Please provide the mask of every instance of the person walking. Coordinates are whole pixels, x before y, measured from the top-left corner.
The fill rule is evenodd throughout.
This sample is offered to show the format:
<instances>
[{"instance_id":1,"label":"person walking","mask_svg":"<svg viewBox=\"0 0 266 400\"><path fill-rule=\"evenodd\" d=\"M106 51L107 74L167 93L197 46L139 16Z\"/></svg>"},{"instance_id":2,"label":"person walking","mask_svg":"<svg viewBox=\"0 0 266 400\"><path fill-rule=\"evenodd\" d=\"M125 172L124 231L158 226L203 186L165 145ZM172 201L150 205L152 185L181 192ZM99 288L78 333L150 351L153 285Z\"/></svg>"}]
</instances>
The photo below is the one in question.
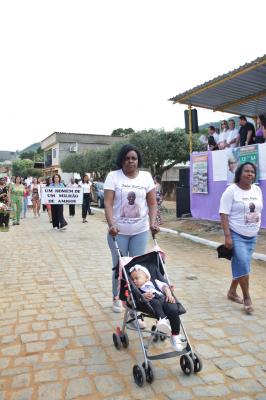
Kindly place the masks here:
<instances>
[{"instance_id":1,"label":"person walking","mask_svg":"<svg viewBox=\"0 0 266 400\"><path fill-rule=\"evenodd\" d=\"M83 223L87 223L88 222L86 218L87 216L87 214L92 215L94 215L91 210L90 206L91 200L91 188L92 184L89 179L89 177L88 175L84 175L82 181L81 185L80 185L83 189L83 196L82 211L82 215Z\"/></svg>"},{"instance_id":2,"label":"person walking","mask_svg":"<svg viewBox=\"0 0 266 400\"><path fill-rule=\"evenodd\" d=\"M163 195L161 181L161 177L158 175L157 174L154 178L155 187L157 206L157 214L156 221L158 225L161 225L162 223L161 211L161 207L163 200Z\"/></svg>"},{"instance_id":3,"label":"person walking","mask_svg":"<svg viewBox=\"0 0 266 400\"><path fill-rule=\"evenodd\" d=\"M105 214L108 226L108 231L107 240L111 252L113 267L117 265L118 261L118 257L113 238L116 237L119 248L124 256L134 256L143 254L146 249L148 238L149 228L154 235L159 231L156 221L157 209L155 187L151 174L145 171L141 171L142 160L140 152L132 145L126 144L120 150L117 157L117 170L110 172L107 176L104 186L104 194ZM113 306L113 312L122 312L122 306L121 302L118 298L118 281L113 270L112 282ZM140 210L140 214L129 217L124 216L124 207L135 209L137 205ZM134 192L134 201L131 205L128 197L133 197Z\"/></svg>"},{"instance_id":4,"label":"person walking","mask_svg":"<svg viewBox=\"0 0 266 400\"><path fill-rule=\"evenodd\" d=\"M75 204L70 204L69 207L69 215L70 217L74 217L75 215ZM77 188L78 186L78 184L76 183L74 178L72 178L71 177L70 182L67 186L67 187L72 188Z\"/></svg>"},{"instance_id":5,"label":"person walking","mask_svg":"<svg viewBox=\"0 0 266 400\"><path fill-rule=\"evenodd\" d=\"M21 177L17 176L14 183L9 185L9 202L10 202L13 214L13 225L20 225L20 218L22 206L23 195L24 191L24 187L21 182Z\"/></svg>"},{"instance_id":6,"label":"person walking","mask_svg":"<svg viewBox=\"0 0 266 400\"><path fill-rule=\"evenodd\" d=\"M33 178L33 179L31 187L31 201L32 201L34 217L40 216L40 210L41 196L41 192L40 185L38 182L37 178Z\"/></svg>"},{"instance_id":7,"label":"person walking","mask_svg":"<svg viewBox=\"0 0 266 400\"><path fill-rule=\"evenodd\" d=\"M8 208L9 203L9 199L8 195L9 189L4 178L0 177L0 230L8 230L9 226L9 218L10 216Z\"/></svg>"},{"instance_id":8,"label":"person walking","mask_svg":"<svg viewBox=\"0 0 266 400\"><path fill-rule=\"evenodd\" d=\"M64 218L63 211L63 205L61 204L51 204L51 212L53 228L56 228L60 230L65 229L68 224ZM52 179L52 183L48 186L51 188L51 187L58 188L63 188L65 187L63 183L61 181L61 177L59 174L55 174Z\"/></svg>"},{"instance_id":9,"label":"person walking","mask_svg":"<svg viewBox=\"0 0 266 400\"><path fill-rule=\"evenodd\" d=\"M26 180L23 185L24 185L23 200L22 204L22 208L23 218L25 219L26 217L28 205L28 197L30 193L30 187L27 187L27 185Z\"/></svg>"},{"instance_id":10,"label":"person walking","mask_svg":"<svg viewBox=\"0 0 266 400\"><path fill-rule=\"evenodd\" d=\"M247 162L240 165L236 170L234 184L227 187L221 198L219 211L221 219L221 224L224 232L225 242L225 247L232 250L233 255L231 260L232 276L232 280L227 296L230 300L244 305L244 309L248 314L254 312L249 290L249 279L252 254L254 250L261 221L261 213L263 205L262 194L261 189L254 183L256 179L256 167L253 163ZM237 288L240 284L243 296L243 300L237 293Z\"/></svg>"}]
</instances>

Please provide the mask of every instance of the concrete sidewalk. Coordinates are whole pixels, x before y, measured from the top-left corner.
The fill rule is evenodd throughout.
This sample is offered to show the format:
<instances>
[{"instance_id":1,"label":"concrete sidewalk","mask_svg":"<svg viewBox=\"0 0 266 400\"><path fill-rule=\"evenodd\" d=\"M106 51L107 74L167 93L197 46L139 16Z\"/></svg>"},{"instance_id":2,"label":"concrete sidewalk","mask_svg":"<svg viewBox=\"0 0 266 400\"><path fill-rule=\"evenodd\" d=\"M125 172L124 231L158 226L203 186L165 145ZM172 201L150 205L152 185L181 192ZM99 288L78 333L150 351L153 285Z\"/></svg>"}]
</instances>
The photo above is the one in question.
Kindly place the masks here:
<instances>
[{"instance_id":1,"label":"concrete sidewalk","mask_svg":"<svg viewBox=\"0 0 266 400\"><path fill-rule=\"evenodd\" d=\"M0 400L114 399L118 400L137 399L199 399L213 398L266 400L266 268L264 263L254 262L251 280L251 289L255 310L254 315L248 316L242 310L241 306L228 301L225 296L230 280L230 264L224 260L217 260L215 251L169 234L162 234L158 237L159 243L167 255L167 271L176 288L176 293L188 311L183 318L188 335L203 360L203 371L197 375L185 376L182 372L177 358L153 363L157 377L153 384L138 388L133 382L132 365L143 360L136 332L129 332L130 346L127 350L116 351L112 343L112 334L121 319L121 315L111 313L111 258L106 243L106 227L103 214L88 217L89 224L82 224L80 215L68 220L69 224L67 231L52 231L46 215L42 214L40 219L33 219L31 215L18 226L11 228L9 233L1 233L0 288ZM166 343L156 343L155 349L164 350L170 345Z\"/></svg>"}]
</instances>

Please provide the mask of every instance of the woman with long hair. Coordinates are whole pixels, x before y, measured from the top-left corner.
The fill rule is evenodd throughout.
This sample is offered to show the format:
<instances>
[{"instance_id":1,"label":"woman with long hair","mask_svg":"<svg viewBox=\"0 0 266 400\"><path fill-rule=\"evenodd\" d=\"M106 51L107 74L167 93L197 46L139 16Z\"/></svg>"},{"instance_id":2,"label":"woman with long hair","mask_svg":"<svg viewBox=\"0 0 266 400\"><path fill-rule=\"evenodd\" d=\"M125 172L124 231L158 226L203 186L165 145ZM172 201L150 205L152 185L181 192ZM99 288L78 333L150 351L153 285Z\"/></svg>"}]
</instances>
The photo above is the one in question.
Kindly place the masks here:
<instances>
[{"instance_id":1,"label":"woman with long hair","mask_svg":"<svg viewBox=\"0 0 266 400\"><path fill-rule=\"evenodd\" d=\"M83 177L82 181L81 186L83 189L83 194L82 213L82 217L83 223L86 223L87 221L86 216L87 218L87 214L92 215L94 215L93 214L90 207L91 199L91 188L92 184L90 180L88 175L85 174Z\"/></svg>"},{"instance_id":2,"label":"woman with long hair","mask_svg":"<svg viewBox=\"0 0 266 400\"><path fill-rule=\"evenodd\" d=\"M260 114L257 118L257 122L258 128L256 131L255 136L255 143L264 143L266 138L266 117L264 114Z\"/></svg>"},{"instance_id":3,"label":"woman with long hair","mask_svg":"<svg viewBox=\"0 0 266 400\"><path fill-rule=\"evenodd\" d=\"M24 191L24 187L20 176L17 176L14 183L9 185L9 202L10 202L13 214L13 225L20 225L20 218L21 214L23 197Z\"/></svg>"},{"instance_id":4,"label":"woman with long hair","mask_svg":"<svg viewBox=\"0 0 266 400\"><path fill-rule=\"evenodd\" d=\"M40 216L40 212L41 196L41 192L40 185L38 182L37 178L33 178L33 180L31 186L31 199L33 207L33 212L35 217Z\"/></svg>"},{"instance_id":5,"label":"woman with long hair","mask_svg":"<svg viewBox=\"0 0 266 400\"><path fill-rule=\"evenodd\" d=\"M63 211L63 205L61 204L51 204L51 211L53 228L56 228L60 230L65 229L68 224L64 218ZM61 177L59 174L55 174L52 179L52 183L48 186L50 187L59 188L63 188L65 187L63 183L61 181Z\"/></svg>"}]
</instances>

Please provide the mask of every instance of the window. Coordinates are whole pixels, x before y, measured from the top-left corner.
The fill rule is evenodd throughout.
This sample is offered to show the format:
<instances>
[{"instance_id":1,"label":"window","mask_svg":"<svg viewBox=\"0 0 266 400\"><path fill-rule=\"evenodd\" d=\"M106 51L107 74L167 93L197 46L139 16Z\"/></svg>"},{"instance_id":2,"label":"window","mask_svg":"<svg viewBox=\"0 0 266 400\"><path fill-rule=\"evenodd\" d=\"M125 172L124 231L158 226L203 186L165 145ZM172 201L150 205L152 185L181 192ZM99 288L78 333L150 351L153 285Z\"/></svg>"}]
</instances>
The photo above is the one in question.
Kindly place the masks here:
<instances>
[{"instance_id":1,"label":"window","mask_svg":"<svg viewBox=\"0 0 266 400\"><path fill-rule=\"evenodd\" d=\"M56 158L56 149L53 149L53 158Z\"/></svg>"}]
</instances>

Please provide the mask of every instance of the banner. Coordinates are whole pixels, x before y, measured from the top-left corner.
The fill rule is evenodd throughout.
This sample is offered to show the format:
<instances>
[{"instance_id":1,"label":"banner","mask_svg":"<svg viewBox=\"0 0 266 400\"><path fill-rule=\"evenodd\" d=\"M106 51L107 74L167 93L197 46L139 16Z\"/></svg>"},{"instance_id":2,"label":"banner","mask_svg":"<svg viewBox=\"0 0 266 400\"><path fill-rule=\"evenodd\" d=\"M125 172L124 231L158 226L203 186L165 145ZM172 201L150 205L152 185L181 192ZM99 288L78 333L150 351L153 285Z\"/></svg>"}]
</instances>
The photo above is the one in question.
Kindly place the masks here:
<instances>
[{"instance_id":1,"label":"banner","mask_svg":"<svg viewBox=\"0 0 266 400\"><path fill-rule=\"evenodd\" d=\"M258 144L222 150L214 151L211 152L212 162L212 173L214 182L219 181L227 181L228 184L232 183L234 177L234 173L238 165L248 161L254 163L257 168L257 178L256 182L259 180L266 180L266 143L262 144Z\"/></svg>"},{"instance_id":2,"label":"banner","mask_svg":"<svg viewBox=\"0 0 266 400\"><path fill-rule=\"evenodd\" d=\"M44 204L68 204L66 205L73 204L82 204L83 202L83 188L70 188L66 187L64 188L48 187L45 187L41 188L41 203Z\"/></svg>"},{"instance_id":3,"label":"banner","mask_svg":"<svg viewBox=\"0 0 266 400\"><path fill-rule=\"evenodd\" d=\"M252 145L234 148L232 150L232 156L228 158L228 166L227 183L230 184L234 181L235 174L235 170L236 170L238 166L244 163L249 162L253 163L256 167L257 171L256 179L256 183L258 183L259 177L259 161L258 144L254 144L256 145Z\"/></svg>"},{"instance_id":4,"label":"banner","mask_svg":"<svg viewBox=\"0 0 266 400\"><path fill-rule=\"evenodd\" d=\"M202 155L192 155L193 164L192 177L192 193L208 193L208 157L207 153Z\"/></svg>"}]
</instances>

